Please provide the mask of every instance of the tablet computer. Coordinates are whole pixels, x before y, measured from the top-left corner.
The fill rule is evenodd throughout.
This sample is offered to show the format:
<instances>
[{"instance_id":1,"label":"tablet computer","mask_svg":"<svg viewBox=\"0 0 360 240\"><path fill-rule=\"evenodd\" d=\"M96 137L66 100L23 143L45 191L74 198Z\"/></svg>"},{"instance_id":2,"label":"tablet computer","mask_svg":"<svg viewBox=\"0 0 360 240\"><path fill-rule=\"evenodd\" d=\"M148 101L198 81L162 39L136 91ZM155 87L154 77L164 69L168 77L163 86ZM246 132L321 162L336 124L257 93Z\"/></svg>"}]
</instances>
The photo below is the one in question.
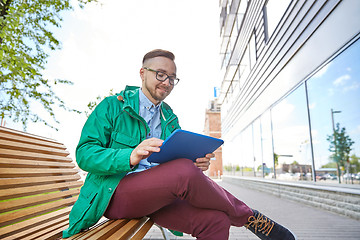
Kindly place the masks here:
<instances>
[{"instance_id":1,"label":"tablet computer","mask_svg":"<svg viewBox=\"0 0 360 240\"><path fill-rule=\"evenodd\" d=\"M224 143L223 140L208 136L188 131L177 129L165 140L160 148L160 152L155 152L150 155L147 160L148 162L161 163L167 162L176 159L182 158L186 158L194 161L198 158L205 157L205 154L212 153Z\"/></svg>"}]
</instances>

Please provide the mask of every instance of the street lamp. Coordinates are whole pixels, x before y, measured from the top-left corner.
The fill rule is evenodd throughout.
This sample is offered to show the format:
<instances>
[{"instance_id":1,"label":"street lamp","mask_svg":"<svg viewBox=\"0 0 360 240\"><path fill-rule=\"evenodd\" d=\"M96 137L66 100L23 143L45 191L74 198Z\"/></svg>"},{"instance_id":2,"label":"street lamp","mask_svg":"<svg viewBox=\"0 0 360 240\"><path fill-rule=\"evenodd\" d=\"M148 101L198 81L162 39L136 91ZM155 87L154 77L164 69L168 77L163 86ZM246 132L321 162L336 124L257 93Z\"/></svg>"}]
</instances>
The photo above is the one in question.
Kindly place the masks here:
<instances>
[{"instance_id":1,"label":"street lamp","mask_svg":"<svg viewBox=\"0 0 360 240\"><path fill-rule=\"evenodd\" d=\"M332 109L331 108L331 113L332 123L332 127L335 134L334 116L334 114L337 113L341 113L341 111L335 111Z\"/></svg>"},{"instance_id":2,"label":"street lamp","mask_svg":"<svg viewBox=\"0 0 360 240\"><path fill-rule=\"evenodd\" d=\"M336 161L338 174L338 179L339 183L341 183L340 174L339 164L337 160L337 154L336 156L337 152L336 139L336 134L334 120L334 114L337 113L341 113L341 111L335 111L332 109L331 108L331 112L332 126L333 130L334 146L335 154L334 156Z\"/></svg>"}]
</instances>

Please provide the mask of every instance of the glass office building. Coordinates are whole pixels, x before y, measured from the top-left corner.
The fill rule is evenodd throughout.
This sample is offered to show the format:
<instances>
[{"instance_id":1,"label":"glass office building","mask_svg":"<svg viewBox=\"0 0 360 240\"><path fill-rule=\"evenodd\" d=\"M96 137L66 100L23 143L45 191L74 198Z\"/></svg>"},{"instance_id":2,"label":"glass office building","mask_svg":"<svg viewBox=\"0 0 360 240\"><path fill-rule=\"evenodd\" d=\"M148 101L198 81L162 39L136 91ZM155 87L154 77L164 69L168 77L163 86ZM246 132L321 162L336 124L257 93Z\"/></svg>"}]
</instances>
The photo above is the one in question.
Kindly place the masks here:
<instances>
[{"instance_id":1,"label":"glass office building","mask_svg":"<svg viewBox=\"0 0 360 240\"><path fill-rule=\"evenodd\" d=\"M359 183L360 172L360 1L346 0L321 1L259 0L224 0L219 3L220 8L221 62L221 79L219 83L220 93L218 100L221 106L223 149L224 174L296 181L322 181L328 183Z\"/></svg>"}]
</instances>

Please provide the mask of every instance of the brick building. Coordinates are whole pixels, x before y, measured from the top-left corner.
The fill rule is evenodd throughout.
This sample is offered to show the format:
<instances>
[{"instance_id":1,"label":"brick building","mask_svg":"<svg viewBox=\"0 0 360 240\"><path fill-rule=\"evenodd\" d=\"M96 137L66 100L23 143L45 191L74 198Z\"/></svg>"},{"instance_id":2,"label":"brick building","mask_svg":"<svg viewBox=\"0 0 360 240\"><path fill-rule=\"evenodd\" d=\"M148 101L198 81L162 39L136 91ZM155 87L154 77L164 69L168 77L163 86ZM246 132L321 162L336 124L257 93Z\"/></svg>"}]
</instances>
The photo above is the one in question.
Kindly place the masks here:
<instances>
[{"instance_id":1,"label":"brick building","mask_svg":"<svg viewBox=\"0 0 360 240\"><path fill-rule=\"evenodd\" d=\"M217 102L216 98L215 100L210 101L210 105L205 114L205 123L204 134L213 137L217 138L221 138L221 115L220 110L221 112L220 106ZM223 174L222 157L222 148L220 147L214 152L215 154L215 158L211 160L211 164L208 173L209 176L215 178L221 178L219 177Z\"/></svg>"}]
</instances>

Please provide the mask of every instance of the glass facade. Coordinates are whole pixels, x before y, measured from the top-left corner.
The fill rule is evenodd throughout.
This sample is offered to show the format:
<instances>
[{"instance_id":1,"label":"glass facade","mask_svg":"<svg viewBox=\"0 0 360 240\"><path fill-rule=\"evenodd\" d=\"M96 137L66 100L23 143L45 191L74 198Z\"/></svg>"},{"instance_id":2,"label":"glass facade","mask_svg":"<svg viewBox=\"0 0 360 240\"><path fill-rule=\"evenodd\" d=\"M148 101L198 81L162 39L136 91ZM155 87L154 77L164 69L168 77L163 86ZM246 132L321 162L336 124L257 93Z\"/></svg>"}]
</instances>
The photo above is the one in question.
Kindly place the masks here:
<instances>
[{"instance_id":1,"label":"glass facade","mask_svg":"<svg viewBox=\"0 0 360 240\"><path fill-rule=\"evenodd\" d=\"M294 178L311 179L312 177L312 165L310 143L310 138L305 90L304 85L301 85L278 104L272 108L271 112L273 128L274 160L275 158L275 174L278 179L286 179L286 180Z\"/></svg>"},{"instance_id":2,"label":"glass facade","mask_svg":"<svg viewBox=\"0 0 360 240\"><path fill-rule=\"evenodd\" d=\"M307 85L309 100L309 105L312 133L312 144L314 151L314 156L315 168L320 170L322 174L328 174L325 176L331 180L336 180L335 177L337 175L338 167L343 181L359 180L360 176L359 162L360 152L360 109L359 105L360 101L360 39L341 53L337 58L327 64L323 68L307 81ZM338 139L334 146L334 135ZM341 138L342 132L344 136ZM338 152L334 155L334 151Z\"/></svg>"},{"instance_id":3,"label":"glass facade","mask_svg":"<svg viewBox=\"0 0 360 240\"><path fill-rule=\"evenodd\" d=\"M360 109L359 105L360 99L360 40L357 40L341 52L285 97L265 112L242 131L236 138L233 148L241 151L241 156L232 162L232 168L239 170L232 172L239 175L281 179L296 181L323 181L329 183L360 183Z\"/></svg>"}]
</instances>

